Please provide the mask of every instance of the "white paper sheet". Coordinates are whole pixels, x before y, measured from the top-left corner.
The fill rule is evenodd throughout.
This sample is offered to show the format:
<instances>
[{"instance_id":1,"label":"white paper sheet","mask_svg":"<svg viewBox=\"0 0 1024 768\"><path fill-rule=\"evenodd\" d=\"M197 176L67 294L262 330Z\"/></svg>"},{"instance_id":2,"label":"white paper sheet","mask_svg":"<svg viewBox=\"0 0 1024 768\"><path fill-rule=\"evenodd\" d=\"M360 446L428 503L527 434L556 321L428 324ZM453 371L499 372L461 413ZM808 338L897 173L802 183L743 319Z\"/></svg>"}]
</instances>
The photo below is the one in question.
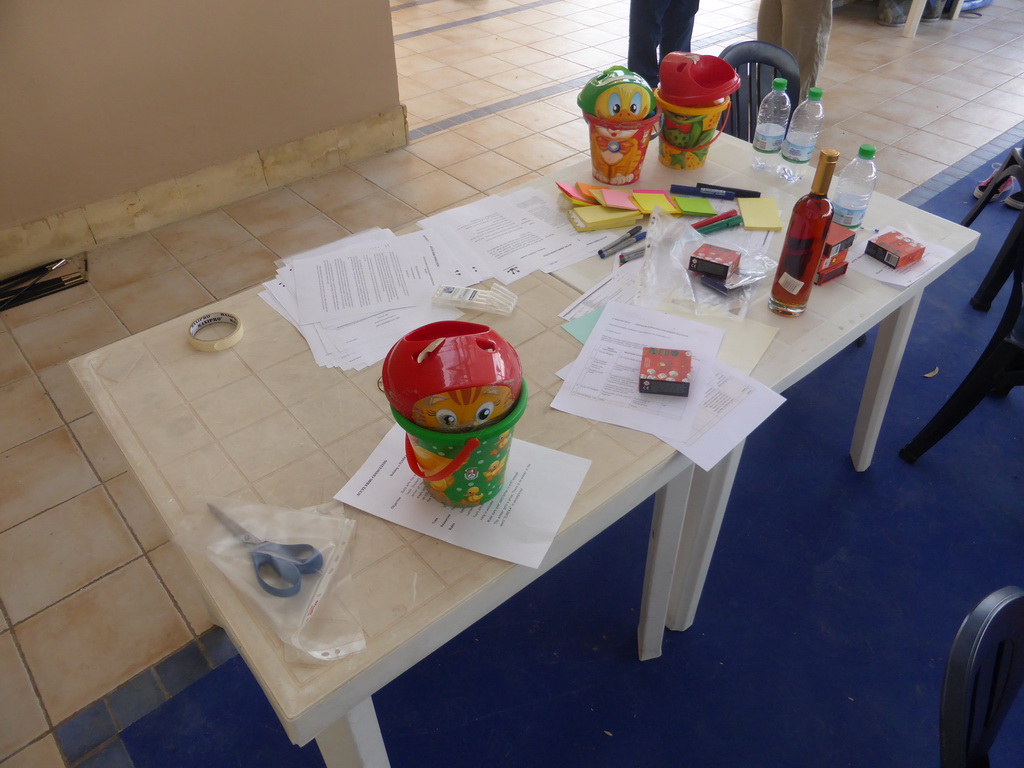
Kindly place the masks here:
<instances>
[{"instance_id":1,"label":"white paper sheet","mask_svg":"<svg viewBox=\"0 0 1024 768\"><path fill-rule=\"evenodd\" d=\"M659 435L687 435L711 381L710 371L723 337L721 330L645 308L609 302L605 307L582 351L570 368L563 385L552 402L552 407L580 416ZM638 393L641 354L644 346L688 350L693 356L689 397L669 397Z\"/></svg>"},{"instance_id":2,"label":"white paper sheet","mask_svg":"<svg viewBox=\"0 0 1024 768\"><path fill-rule=\"evenodd\" d=\"M735 370L716 362L712 371L712 384L700 406L689 435L683 440L661 435L663 440L703 469L709 471L784 402L785 398L762 384Z\"/></svg>"},{"instance_id":3,"label":"white paper sheet","mask_svg":"<svg viewBox=\"0 0 1024 768\"><path fill-rule=\"evenodd\" d=\"M850 269L870 277L881 282L899 287L908 287L937 266L953 256L954 251L942 246L930 244L923 239L913 238L925 246L925 253L919 261L897 270L863 252L868 238L857 240L850 250L859 249L860 255L850 259ZM881 230L878 235L895 230L892 226Z\"/></svg>"},{"instance_id":4,"label":"white paper sheet","mask_svg":"<svg viewBox=\"0 0 1024 768\"><path fill-rule=\"evenodd\" d=\"M575 320L613 301L624 304L630 304L635 297L639 284L639 278L642 260L638 259L617 267L606 277L568 306L559 316L568 321Z\"/></svg>"},{"instance_id":5,"label":"white paper sheet","mask_svg":"<svg viewBox=\"0 0 1024 768\"><path fill-rule=\"evenodd\" d=\"M565 213L567 204L562 202L563 196L555 189L527 187L507 194L505 198L535 218L549 225L552 231L548 238L548 247L541 270L549 273L597 255L598 250L618 237L618 233L607 230L580 232L573 227Z\"/></svg>"},{"instance_id":6,"label":"white paper sheet","mask_svg":"<svg viewBox=\"0 0 1024 768\"><path fill-rule=\"evenodd\" d=\"M556 234L551 226L527 213L505 198L489 197L466 205L440 213L421 221L418 226L427 230L440 225L447 227L447 238L450 246L459 248L486 262L494 277L507 285L544 267L546 255L553 247L551 240Z\"/></svg>"},{"instance_id":7,"label":"white paper sheet","mask_svg":"<svg viewBox=\"0 0 1024 768\"><path fill-rule=\"evenodd\" d=\"M457 508L445 506L430 496L422 480L414 475L406 462L404 446L405 432L396 424L335 498L366 512L458 546L490 556L535 568L539 567L580 487L591 462L586 459L514 439L508 455L506 477L500 496L478 507Z\"/></svg>"}]
</instances>

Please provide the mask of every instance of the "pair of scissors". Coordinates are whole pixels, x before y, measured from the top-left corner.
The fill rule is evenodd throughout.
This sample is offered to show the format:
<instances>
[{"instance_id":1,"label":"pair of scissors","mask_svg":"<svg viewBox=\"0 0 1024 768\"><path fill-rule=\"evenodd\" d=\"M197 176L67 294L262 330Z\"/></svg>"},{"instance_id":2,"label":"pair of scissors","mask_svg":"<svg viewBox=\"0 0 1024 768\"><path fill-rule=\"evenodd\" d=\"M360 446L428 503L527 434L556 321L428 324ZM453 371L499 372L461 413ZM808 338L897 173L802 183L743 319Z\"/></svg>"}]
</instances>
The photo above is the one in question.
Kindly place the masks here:
<instances>
[{"instance_id":1,"label":"pair of scissors","mask_svg":"<svg viewBox=\"0 0 1024 768\"><path fill-rule=\"evenodd\" d=\"M288 597L297 594L302 586L302 575L319 572L323 566L323 556L319 550L308 544L284 544L263 540L251 533L213 504L208 504L208 508L217 519L249 548L259 586L269 594L280 597Z\"/></svg>"}]
</instances>

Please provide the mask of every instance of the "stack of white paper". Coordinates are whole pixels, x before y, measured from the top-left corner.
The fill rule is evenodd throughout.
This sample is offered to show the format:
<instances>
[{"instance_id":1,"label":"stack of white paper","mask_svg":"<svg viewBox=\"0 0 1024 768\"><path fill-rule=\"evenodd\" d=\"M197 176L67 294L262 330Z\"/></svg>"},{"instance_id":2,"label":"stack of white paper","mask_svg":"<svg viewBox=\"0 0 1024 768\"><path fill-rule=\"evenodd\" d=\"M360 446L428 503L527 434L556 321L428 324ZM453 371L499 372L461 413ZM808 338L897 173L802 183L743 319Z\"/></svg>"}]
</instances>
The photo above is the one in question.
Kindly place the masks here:
<instances>
[{"instance_id":1,"label":"stack of white paper","mask_svg":"<svg viewBox=\"0 0 1024 768\"><path fill-rule=\"evenodd\" d=\"M399 337L427 323L459 318L461 310L433 305L430 297L440 284L464 281L465 266L433 245L429 233L415 233L399 237L388 230L373 229L286 259L273 280L266 282L260 296L303 333L319 366L359 370L380 361Z\"/></svg>"},{"instance_id":2,"label":"stack of white paper","mask_svg":"<svg viewBox=\"0 0 1024 768\"><path fill-rule=\"evenodd\" d=\"M421 220L420 227L443 236L443 242L477 267L481 280L492 276L507 285L536 271L550 272L596 255L601 246L615 239L618 234L609 230L579 233L570 224L556 193L551 190L525 188L503 196L492 196Z\"/></svg>"},{"instance_id":3,"label":"stack of white paper","mask_svg":"<svg viewBox=\"0 0 1024 768\"><path fill-rule=\"evenodd\" d=\"M555 192L527 188L503 197L494 196L421 220L421 231L400 236L377 227L284 260L274 280L266 282L260 296L294 325L305 337L319 366L359 370L380 361L399 337L423 324L461 317L461 310L433 305L432 296L441 284L472 286L494 276L506 285L537 270L551 271L595 255L600 246L616 236L611 232L577 233L569 223Z\"/></svg>"}]
</instances>

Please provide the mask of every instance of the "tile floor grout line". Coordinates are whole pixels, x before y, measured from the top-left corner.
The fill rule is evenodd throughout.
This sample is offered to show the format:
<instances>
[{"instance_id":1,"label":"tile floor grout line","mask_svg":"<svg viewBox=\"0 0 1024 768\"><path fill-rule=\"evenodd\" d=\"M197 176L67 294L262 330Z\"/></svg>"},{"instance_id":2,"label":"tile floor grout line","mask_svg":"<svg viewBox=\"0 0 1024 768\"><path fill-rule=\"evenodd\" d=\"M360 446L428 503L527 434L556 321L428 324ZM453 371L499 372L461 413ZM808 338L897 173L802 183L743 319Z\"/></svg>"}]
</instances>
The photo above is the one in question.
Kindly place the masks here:
<instances>
[{"instance_id":1,"label":"tile floor grout line","mask_svg":"<svg viewBox=\"0 0 1024 768\"><path fill-rule=\"evenodd\" d=\"M485 107L478 107L463 113L447 117L442 120L409 130L409 142L423 138L509 109L549 98L583 86L594 75L588 74L499 101ZM757 25L748 25L744 28L716 34L702 40L695 41L694 48L706 47L710 43L754 31Z\"/></svg>"},{"instance_id":2,"label":"tile floor grout line","mask_svg":"<svg viewBox=\"0 0 1024 768\"><path fill-rule=\"evenodd\" d=\"M432 33L446 30L478 22L506 16L525 10L533 9L561 1L562 0L534 0L534 2L512 8L503 9L460 20L449 22L434 26L399 34L394 36L394 41L400 41ZM392 8L392 12L396 9Z\"/></svg>"}]
</instances>

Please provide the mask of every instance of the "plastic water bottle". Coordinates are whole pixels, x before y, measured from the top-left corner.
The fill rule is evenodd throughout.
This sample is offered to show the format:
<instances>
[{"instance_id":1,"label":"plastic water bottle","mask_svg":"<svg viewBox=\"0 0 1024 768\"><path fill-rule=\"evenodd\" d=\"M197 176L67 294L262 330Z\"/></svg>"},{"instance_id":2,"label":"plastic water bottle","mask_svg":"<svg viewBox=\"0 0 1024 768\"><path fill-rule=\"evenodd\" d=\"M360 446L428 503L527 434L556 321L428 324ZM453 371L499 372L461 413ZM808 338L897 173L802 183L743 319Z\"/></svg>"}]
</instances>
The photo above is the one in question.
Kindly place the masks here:
<instances>
[{"instance_id":1,"label":"plastic water bottle","mask_svg":"<svg viewBox=\"0 0 1024 768\"><path fill-rule=\"evenodd\" d=\"M762 99L758 112L755 131L752 142L753 148L751 166L754 170L775 172L778 165L779 154L782 146L790 116L791 104L786 89L788 84L786 78L774 78L771 91Z\"/></svg>"},{"instance_id":2,"label":"plastic water bottle","mask_svg":"<svg viewBox=\"0 0 1024 768\"><path fill-rule=\"evenodd\" d=\"M807 98L798 105L793 114L780 154L779 176L787 181L797 181L803 177L814 154L818 138L824 124L824 109L821 101L822 89L815 87L809 89Z\"/></svg>"},{"instance_id":3,"label":"plastic water bottle","mask_svg":"<svg viewBox=\"0 0 1024 768\"><path fill-rule=\"evenodd\" d=\"M864 218L869 201L877 182L877 169L874 160L876 149L874 145L864 144L859 147L858 155L846 166L838 178L832 199L834 211L833 222L849 228L856 228L860 226Z\"/></svg>"}]
</instances>

